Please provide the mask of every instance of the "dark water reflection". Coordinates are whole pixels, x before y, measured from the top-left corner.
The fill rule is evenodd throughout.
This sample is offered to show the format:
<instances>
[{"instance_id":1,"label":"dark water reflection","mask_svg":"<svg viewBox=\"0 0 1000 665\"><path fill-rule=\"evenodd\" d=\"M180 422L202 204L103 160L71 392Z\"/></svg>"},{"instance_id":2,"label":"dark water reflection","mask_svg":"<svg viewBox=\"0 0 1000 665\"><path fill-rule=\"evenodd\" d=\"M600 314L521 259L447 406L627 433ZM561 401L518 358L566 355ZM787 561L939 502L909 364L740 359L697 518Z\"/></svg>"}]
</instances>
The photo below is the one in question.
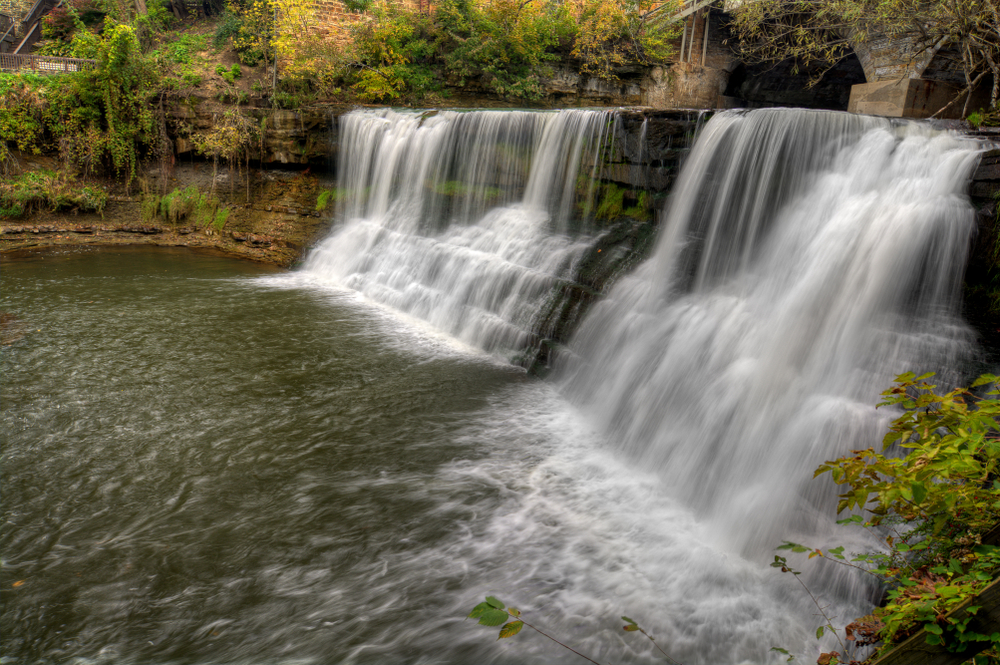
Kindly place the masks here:
<instances>
[{"instance_id":1,"label":"dark water reflection","mask_svg":"<svg viewBox=\"0 0 1000 665\"><path fill-rule=\"evenodd\" d=\"M520 371L459 353L421 354L388 345L377 323L319 293L261 288L252 278L270 272L260 267L183 251L119 250L61 252L41 259L4 261L2 308L19 316L32 330L25 339L3 350L2 491L3 662L62 661L77 656L115 661L224 661L327 657L340 661L356 647L407 622L411 600L433 611L435 594L459 583L447 575L395 581L390 592L380 587L390 565L413 549L446 538L465 515L460 503L477 500L475 487L450 511L456 487L433 486L434 471L457 456L466 460L484 454L459 436L470 413L483 408L492 392L526 380ZM420 660L418 648L405 659Z\"/></svg>"},{"instance_id":2,"label":"dark water reflection","mask_svg":"<svg viewBox=\"0 0 1000 665\"><path fill-rule=\"evenodd\" d=\"M497 643L492 632L463 618L489 592L517 605L548 630L602 663L662 663L650 643L620 631L623 612L649 623L672 657L689 664L774 663L772 645L802 650L815 631L807 599L766 565L727 552L656 473L624 457L549 385L426 328L363 301L357 294L312 281L309 273L289 273L182 250L88 249L3 260L0 309L16 316L26 335L2 351L0 586L0 665L40 663L315 665L330 663L570 663L578 657L530 632Z\"/></svg>"}]
</instances>

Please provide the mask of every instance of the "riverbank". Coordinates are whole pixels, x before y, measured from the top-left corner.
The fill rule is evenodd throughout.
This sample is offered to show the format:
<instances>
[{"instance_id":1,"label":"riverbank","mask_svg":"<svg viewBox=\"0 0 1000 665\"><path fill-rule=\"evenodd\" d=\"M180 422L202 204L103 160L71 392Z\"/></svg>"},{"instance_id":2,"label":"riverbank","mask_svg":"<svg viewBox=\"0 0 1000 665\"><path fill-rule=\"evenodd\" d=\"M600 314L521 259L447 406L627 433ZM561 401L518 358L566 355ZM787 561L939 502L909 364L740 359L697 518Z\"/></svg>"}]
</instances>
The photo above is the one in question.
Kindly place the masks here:
<instances>
[{"instance_id":1,"label":"riverbank","mask_svg":"<svg viewBox=\"0 0 1000 665\"><path fill-rule=\"evenodd\" d=\"M212 188L212 169L210 164L194 162L176 165L165 179L153 170L139 184L147 193L125 193L115 182L99 180L92 182L109 192L109 200L102 213L36 212L21 218L0 218L0 254L43 247L73 245L99 246L122 245L144 245L212 249L235 257L289 268L300 260L308 247L326 234L331 224L330 215L316 211L316 200L324 184L313 174L292 170L261 170L242 175L250 179L249 184L238 175L221 168L216 181L216 192L228 214L223 226L199 225L186 218L174 224L158 215L143 214L154 194L194 187L206 192ZM49 165L40 163L23 164L24 168L44 168Z\"/></svg>"}]
</instances>

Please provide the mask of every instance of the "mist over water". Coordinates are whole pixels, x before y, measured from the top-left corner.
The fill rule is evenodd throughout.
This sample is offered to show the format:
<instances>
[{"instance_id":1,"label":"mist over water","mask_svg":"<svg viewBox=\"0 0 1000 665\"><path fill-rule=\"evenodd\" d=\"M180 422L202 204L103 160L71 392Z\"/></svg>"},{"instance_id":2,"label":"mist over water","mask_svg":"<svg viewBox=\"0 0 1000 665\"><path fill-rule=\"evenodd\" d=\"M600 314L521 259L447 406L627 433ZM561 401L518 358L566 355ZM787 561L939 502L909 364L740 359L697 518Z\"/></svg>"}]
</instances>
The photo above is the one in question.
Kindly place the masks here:
<instances>
[{"instance_id":1,"label":"mist over water","mask_svg":"<svg viewBox=\"0 0 1000 665\"><path fill-rule=\"evenodd\" d=\"M899 371L948 370L974 350L957 312L959 281L973 223L963 184L976 159L974 145L928 127L827 113L783 110L719 114L707 123L671 197L654 254L589 313L555 381L536 381L505 361L528 335L534 311L599 231L576 213L565 188L603 143L610 112L418 114L363 112L345 117L338 221L301 272L274 273L233 261L184 253L119 250L64 252L41 260L4 263L0 304L36 331L3 352L0 442L4 527L0 529L3 663L572 663L579 658L527 630L507 641L463 618L485 594L497 595L579 650L606 663L663 663L643 637L621 631L620 614L636 618L672 657L687 664L783 663L772 645L815 658L815 607L791 578L766 566L782 539L868 546L833 523L835 488L810 479L815 465L850 448L877 444L888 413L873 410L877 395ZM810 582L842 624L867 610L870 588L813 562Z\"/></svg>"}]
</instances>

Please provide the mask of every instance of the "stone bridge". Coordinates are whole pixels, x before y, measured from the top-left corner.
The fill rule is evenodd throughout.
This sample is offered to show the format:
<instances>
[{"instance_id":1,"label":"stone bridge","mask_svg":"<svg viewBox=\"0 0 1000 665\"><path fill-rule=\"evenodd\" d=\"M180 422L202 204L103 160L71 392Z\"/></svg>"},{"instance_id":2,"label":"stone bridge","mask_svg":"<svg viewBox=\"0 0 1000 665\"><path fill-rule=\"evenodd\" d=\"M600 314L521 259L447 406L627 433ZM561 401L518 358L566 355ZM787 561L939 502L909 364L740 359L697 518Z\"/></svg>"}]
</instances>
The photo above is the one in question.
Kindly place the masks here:
<instances>
[{"instance_id":1,"label":"stone bridge","mask_svg":"<svg viewBox=\"0 0 1000 665\"><path fill-rule=\"evenodd\" d=\"M676 18L684 22L677 62L668 68L653 70L643 90L643 103L658 108L723 108L741 106L798 106L834 109L892 117L924 118L933 115L954 99L965 87L960 55L954 47L943 44L924 49L904 39L869 39L864 42L852 42L853 52L829 71L817 85L809 86L814 71L797 71L790 62L751 65L741 62L734 49L735 38L728 27L730 16L721 2L710 3L688 0L688 10ZM970 100L969 112L989 105L989 81L983 81ZM963 98L941 113L939 117L960 118L965 104Z\"/></svg>"}]
</instances>

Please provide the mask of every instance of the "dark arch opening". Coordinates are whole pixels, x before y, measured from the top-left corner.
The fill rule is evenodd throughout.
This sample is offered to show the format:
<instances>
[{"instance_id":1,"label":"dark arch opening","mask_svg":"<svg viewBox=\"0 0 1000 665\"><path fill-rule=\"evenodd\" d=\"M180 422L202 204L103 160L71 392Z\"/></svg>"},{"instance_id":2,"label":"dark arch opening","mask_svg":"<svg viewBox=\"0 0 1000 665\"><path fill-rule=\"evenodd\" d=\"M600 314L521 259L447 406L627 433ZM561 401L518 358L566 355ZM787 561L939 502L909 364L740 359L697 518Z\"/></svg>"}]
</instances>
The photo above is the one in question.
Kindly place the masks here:
<instances>
[{"instance_id":1,"label":"dark arch opening","mask_svg":"<svg viewBox=\"0 0 1000 665\"><path fill-rule=\"evenodd\" d=\"M847 110L852 86L868 82L858 57L852 51L826 72L818 83L810 87L809 82L823 69L819 67L797 67L795 61L788 59L775 64L740 64L732 71L725 94L736 99L748 108L782 106L835 110Z\"/></svg>"}]
</instances>

